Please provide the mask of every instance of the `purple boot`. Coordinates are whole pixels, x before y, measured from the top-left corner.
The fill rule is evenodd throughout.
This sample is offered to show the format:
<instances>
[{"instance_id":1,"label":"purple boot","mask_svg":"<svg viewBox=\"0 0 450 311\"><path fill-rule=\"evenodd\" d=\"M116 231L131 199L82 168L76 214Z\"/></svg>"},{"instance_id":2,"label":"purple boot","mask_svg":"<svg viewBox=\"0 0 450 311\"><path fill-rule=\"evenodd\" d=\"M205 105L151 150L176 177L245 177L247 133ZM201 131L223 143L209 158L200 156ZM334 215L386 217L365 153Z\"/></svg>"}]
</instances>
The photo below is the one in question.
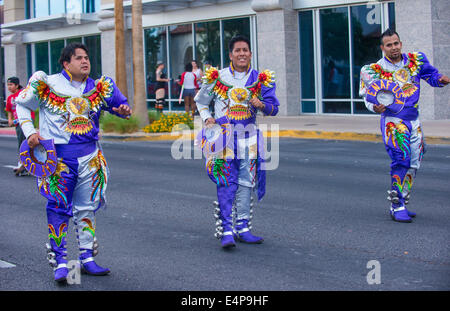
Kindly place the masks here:
<instances>
[{"instance_id":1,"label":"purple boot","mask_svg":"<svg viewBox=\"0 0 450 311\"><path fill-rule=\"evenodd\" d=\"M235 247L235 241L233 236L232 219L232 207L236 192L237 188L237 184L230 184L228 187L222 186L217 187L218 202L214 202L216 215L216 228L217 232L216 237L220 239L222 248L229 249Z\"/></svg>"},{"instance_id":2,"label":"purple boot","mask_svg":"<svg viewBox=\"0 0 450 311\"><path fill-rule=\"evenodd\" d=\"M47 250L47 258L54 271L54 278L56 282L65 282L69 271L67 267L67 258L66 241L68 222L68 216L64 215L60 215L56 213L49 209L47 209L48 224L49 234L49 242L46 246Z\"/></svg>"},{"instance_id":3,"label":"purple boot","mask_svg":"<svg viewBox=\"0 0 450 311\"><path fill-rule=\"evenodd\" d=\"M80 255L79 259L81 264L81 271L89 275L94 275L99 276L106 275L110 273L110 271L108 268L104 268L97 265L94 260L93 256L93 250L87 249L80 249Z\"/></svg>"},{"instance_id":4,"label":"purple boot","mask_svg":"<svg viewBox=\"0 0 450 311\"><path fill-rule=\"evenodd\" d=\"M412 222L412 220L410 216L409 217L408 212L404 206L402 206L397 208L391 207L390 209L390 213L393 220L399 222L408 223Z\"/></svg>"},{"instance_id":5,"label":"purple boot","mask_svg":"<svg viewBox=\"0 0 450 311\"><path fill-rule=\"evenodd\" d=\"M262 237L255 236L250 232L249 223L247 219L241 219L243 220L238 220L235 227L234 234L237 240L244 243L255 244L260 244L264 241Z\"/></svg>"},{"instance_id":6,"label":"purple boot","mask_svg":"<svg viewBox=\"0 0 450 311\"><path fill-rule=\"evenodd\" d=\"M53 250L50 244L46 244L47 252L47 258L49 262L50 266L52 266L54 270L54 280L57 282L65 282L69 271L67 267L67 261L65 251L54 249Z\"/></svg>"}]
</instances>

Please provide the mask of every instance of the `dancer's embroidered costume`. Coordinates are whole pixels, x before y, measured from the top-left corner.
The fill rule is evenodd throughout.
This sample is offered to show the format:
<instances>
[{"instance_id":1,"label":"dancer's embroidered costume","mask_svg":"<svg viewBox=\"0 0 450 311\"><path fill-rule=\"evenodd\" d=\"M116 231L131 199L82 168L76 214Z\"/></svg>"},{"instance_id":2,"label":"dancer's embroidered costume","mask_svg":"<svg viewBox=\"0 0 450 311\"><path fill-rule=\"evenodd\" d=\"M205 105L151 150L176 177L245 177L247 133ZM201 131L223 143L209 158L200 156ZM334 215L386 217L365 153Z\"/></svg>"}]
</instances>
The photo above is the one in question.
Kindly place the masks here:
<instances>
[{"instance_id":1,"label":"dancer's embroidered costume","mask_svg":"<svg viewBox=\"0 0 450 311\"><path fill-rule=\"evenodd\" d=\"M375 94L370 94L370 87L374 81L382 80L385 85L394 83L396 88L401 88L402 96L404 100L403 108L399 110L390 110L388 105L386 111L382 113L380 125L383 138L387 152L392 160L391 167L391 187L388 193L388 198L391 202L390 213L393 219L400 222L410 222L415 213L407 210L406 205L409 201L412 184L418 170L425 151L425 144L419 117L420 78L424 80L433 87L443 87L439 80L442 76L435 67L431 65L425 55L419 51L415 53L402 54L402 60L396 64L392 63L386 56L376 63L364 66L361 70L360 94L364 99L368 109L373 111L373 104L366 99Z\"/></svg>"},{"instance_id":2,"label":"dancer's embroidered costume","mask_svg":"<svg viewBox=\"0 0 450 311\"><path fill-rule=\"evenodd\" d=\"M203 121L212 117L209 110L209 104L214 98L215 122L220 125L222 132L218 140L209 140L204 129L201 141L201 146L206 156L206 170L209 177L217 186L217 193L218 201L214 202L216 222L216 237L220 239L223 247L235 246L235 239L249 243L261 243L264 239L250 234L253 202L252 193L256 189L257 197L260 201L265 193L264 147L263 137L256 127L256 119L257 111L249 102L250 98L257 97L264 103L263 114L272 116L277 114L279 103L275 95L275 73L266 70L260 73L250 68L245 72L241 73L235 72L231 66L220 71L213 67L205 72L202 86L195 99L199 113Z\"/></svg>"},{"instance_id":3,"label":"dancer's embroidered costume","mask_svg":"<svg viewBox=\"0 0 450 311\"><path fill-rule=\"evenodd\" d=\"M105 204L105 193L108 181L108 167L98 140L100 112L104 110L123 118L111 109L117 107L123 104L128 105L127 100L116 86L112 79L103 76L95 81L89 77L78 86L73 85L70 73L64 70L60 73L48 76L42 71L36 72L30 79L28 85L17 98L19 121L27 138L36 132L30 117L30 111L39 108L39 134L46 139L53 139L57 157L56 169L54 173L37 179L38 190L47 200L47 214L49 233L48 258L55 271L55 280L60 281L65 280L67 273L66 242L69 219L73 216L80 252L79 257L82 269L89 274L102 275L109 273L109 269L98 266L93 259L97 252L98 246L95 233L95 212Z\"/></svg>"}]
</instances>

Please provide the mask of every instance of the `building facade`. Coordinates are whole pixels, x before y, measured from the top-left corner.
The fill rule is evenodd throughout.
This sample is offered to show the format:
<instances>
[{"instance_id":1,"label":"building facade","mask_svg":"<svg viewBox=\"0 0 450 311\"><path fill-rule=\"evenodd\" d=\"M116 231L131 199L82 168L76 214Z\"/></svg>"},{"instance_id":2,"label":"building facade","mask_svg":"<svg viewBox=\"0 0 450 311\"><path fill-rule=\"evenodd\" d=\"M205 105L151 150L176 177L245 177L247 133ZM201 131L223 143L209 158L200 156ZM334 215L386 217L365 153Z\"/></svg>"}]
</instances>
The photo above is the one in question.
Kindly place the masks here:
<instances>
[{"instance_id":1,"label":"building facade","mask_svg":"<svg viewBox=\"0 0 450 311\"><path fill-rule=\"evenodd\" d=\"M277 79L277 94L281 102L280 115L321 114L370 114L358 94L360 68L365 64L377 61L382 55L379 46L379 36L389 27L395 28L402 38L404 51L422 51L441 72L450 75L449 39L450 7L447 0L257 0L143 0L143 36L148 108L153 108L155 100L155 69L157 62L164 62L167 77L171 79L167 86L167 110L184 110L184 105L178 103L180 88L177 81L187 63L195 59L203 69L207 63L222 68L229 65L228 42L234 34L244 34L250 38L253 52L252 64L254 68L275 70ZM40 70L51 73L60 71L58 60L61 47L72 41L83 41L90 50L93 79L102 73L115 78L114 0L4 0L4 23L2 27L2 40L5 76L18 76L25 82L33 71ZM423 83L420 106L423 119L450 119L449 89L432 89ZM131 1L124 1L126 54L128 93L132 103L133 97L131 34Z\"/></svg>"}]
</instances>

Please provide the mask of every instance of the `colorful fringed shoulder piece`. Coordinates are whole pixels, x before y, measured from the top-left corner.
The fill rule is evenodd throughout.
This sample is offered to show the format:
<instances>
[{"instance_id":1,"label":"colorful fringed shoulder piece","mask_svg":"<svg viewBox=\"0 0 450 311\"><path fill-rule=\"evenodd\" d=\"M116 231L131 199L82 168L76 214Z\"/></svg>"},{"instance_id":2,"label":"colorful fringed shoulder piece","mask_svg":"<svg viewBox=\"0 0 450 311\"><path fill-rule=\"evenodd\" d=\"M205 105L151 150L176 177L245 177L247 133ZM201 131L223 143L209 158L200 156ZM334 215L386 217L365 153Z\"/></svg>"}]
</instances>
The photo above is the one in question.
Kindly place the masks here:
<instances>
[{"instance_id":1,"label":"colorful fringed shoulder piece","mask_svg":"<svg viewBox=\"0 0 450 311\"><path fill-rule=\"evenodd\" d=\"M112 96L114 90L112 82L109 78L102 76L101 78L95 81L95 87L91 91L81 96L89 101L91 110L97 112L102 104L107 105L105 99Z\"/></svg>"},{"instance_id":2,"label":"colorful fringed shoulder piece","mask_svg":"<svg viewBox=\"0 0 450 311\"><path fill-rule=\"evenodd\" d=\"M263 86L271 88L274 86L275 80L275 74L273 71L265 70L263 72L259 73L258 78L253 84L247 87L247 89L251 92L252 96L252 98L257 97L261 100L261 90L262 86Z\"/></svg>"},{"instance_id":3,"label":"colorful fringed shoulder piece","mask_svg":"<svg viewBox=\"0 0 450 311\"><path fill-rule=\"evenodd\" d=\"M220 78L219 72L217 68L213 67L211 67L206 71L204 76L203 79L203 83L208 84L213 84L213 86L209 94L211 94L209 95L216 94L220 99L224 100L228 99L228 90L233 87L232 86L222 81Z\"/></svg>"},{"instance_id":4,"label":"colorful fringed shoulder piece","mask_svg":"<svg viewBox=\"0 0 450 311\"><path fill-rule=\"evenodd\" d=\"M60 114L67 112L66 104L66 100L71 96L65 96L56 92L42 80L36 80L32 82L31 81L31 85L34 89L37 97L40 103L41 103L53 113Z\"/></svg>"}]
</instances>

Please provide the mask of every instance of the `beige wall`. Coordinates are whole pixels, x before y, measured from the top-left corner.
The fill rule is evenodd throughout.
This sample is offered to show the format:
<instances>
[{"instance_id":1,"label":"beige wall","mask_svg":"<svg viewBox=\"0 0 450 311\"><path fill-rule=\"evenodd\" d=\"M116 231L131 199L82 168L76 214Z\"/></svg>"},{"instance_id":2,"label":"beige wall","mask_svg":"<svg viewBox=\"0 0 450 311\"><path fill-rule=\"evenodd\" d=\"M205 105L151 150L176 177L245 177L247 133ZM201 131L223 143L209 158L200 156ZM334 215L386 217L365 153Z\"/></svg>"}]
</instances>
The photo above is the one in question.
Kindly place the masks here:
<instances>
[{"instance_id":1,"label":"beige wall","mask_svg":"<svg viewBox=\"0 0 450 311\"><path fill-rule=\"evenodd\" d=\"M4 1L4 23L8 23L17 21L19 20L23 20L25 17L25 2L22 0L8 0Z\"/></svg>"}]
</instances>

